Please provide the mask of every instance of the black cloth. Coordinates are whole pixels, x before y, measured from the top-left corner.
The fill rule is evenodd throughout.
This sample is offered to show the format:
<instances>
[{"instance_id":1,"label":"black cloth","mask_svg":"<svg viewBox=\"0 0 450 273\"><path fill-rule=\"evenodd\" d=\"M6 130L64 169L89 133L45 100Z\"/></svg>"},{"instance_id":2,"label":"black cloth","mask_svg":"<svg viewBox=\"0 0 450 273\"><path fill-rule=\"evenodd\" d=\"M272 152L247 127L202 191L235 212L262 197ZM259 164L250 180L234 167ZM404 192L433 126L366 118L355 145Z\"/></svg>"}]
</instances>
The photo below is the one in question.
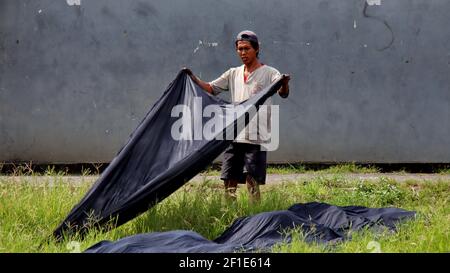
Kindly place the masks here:
<instances>
[{"instance_id":1,"label":"black cloth","mask_svg":"<svg viewBox=\"0 0 450 273\"><path fill-rule=\"evenodd\" d=\"M260 145L245 143L232 143L225 151L223 155L223 160L222 164L221 177L222 180L228 180L232 179L237 181L242 184L246 183L246 174L252 176L258 184L265 184L266 179L267 151L261 149Z\"/></svg>"},{"instance_id":2,"label":"black cloth","mask_svg":"<svg viewBox=\"0 0 450 273\"><path fill-rule=\"evenodd\" d=\"M53 232L54 237L59 238L78 230L82 236L92 225L103 229L112 227L108 222L112 219L115 227L130 220L165 198L182 186L209 164L226 149L239 132L239 129L229 130L231 127L242 128L242 124L247 125L249 120L254 117L256 111L247 111L251 107L258 107L262 104L281 87L281 78L249 99L237 105L233 105L209 94L196 85L185 72L181 71L148 113L93 186L57 228ZM194 121L200 116L200 121L204 124L211 120L197 111L214 104L220 108L224 113L217 113L219 119L223 120L223 126L210 133L207 137L179 140L172 137L172 126L180 117L171 117L172 111L176 105L185 105L191 112L191 116ZM218 135L225 135L222 139L213 137ZM201 98L201 107L196 104Z\"/></svg>"},{"instance_id":3,"label":"black cloth","mask_svg":"<svg viewBox=\"0 0 450 273\"><path fill-rule=\"evenodd\" d=\"M177 252L181 253L198 252L238 252L269 251L271 247L278 243L290 243L292 239L290 232L293 228L302 230L307 242L334 243L349 239L348 235L350 230L356 231L366 227L376 229L385 228L394 231L397 223L415 217L415 212L396 208L369 208L357 206L347 206L341 207L322 203L313 202L304 204L295 204L286 210L266 212L247 217L238 218L217 238L211 241L192 231L179 230L164 232L157 232L135 235L115 241L102 241L85 250L86 253L129 253L144 252L148 253L163 252Z\"/></svg>"}]
</instances>

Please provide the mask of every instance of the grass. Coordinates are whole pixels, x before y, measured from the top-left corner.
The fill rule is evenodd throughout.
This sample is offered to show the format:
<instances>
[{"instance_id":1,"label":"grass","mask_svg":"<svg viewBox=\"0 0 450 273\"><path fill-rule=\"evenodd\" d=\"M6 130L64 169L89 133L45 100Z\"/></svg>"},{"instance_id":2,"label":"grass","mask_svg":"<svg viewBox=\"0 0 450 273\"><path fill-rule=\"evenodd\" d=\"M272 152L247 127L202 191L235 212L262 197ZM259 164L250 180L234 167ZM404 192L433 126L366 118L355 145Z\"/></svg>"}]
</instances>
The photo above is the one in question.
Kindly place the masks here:
<instances>
[{"instance_id":1,"label":"grass","mask_svg":"<svg viewBox=\"0 0 450 273\"><path fill-rule=\"evenodd\" d=\"M267 172L269 174L288 174L311 173L341 174L348 173L379 173L380 171L377 167L373 166L366 166L358 165L354 163L344 163L346 164L341 164L326 166L322 166L319 171L315 169L310 166L306 165L298 164L286 164L268 165ZM216 175L220 175L220 167L214 165L207 168L203 173L204 175L208 175L212 176Z\"/></svg>"},{"instance_id":2,"label":"grass","mask_svg":"<svg viewBox=\"0 0 450 273\"><path fill-rule=\"evenodd\" d=\"M118 228L106 233L91 231L83 241L77 235L61 243L57 243L51 239L46 240L53 230L90 187L96 177L83 175L79 184L67 183L63 174L49 170L46 176L22 176L16 177L0 176L0 252L66 252L81 251L101 240L114 240L139 233L180 229L196 231L208 239L213 239L223 232L237 217L256 214L260 212L285 209L295 203L316 201L339 205L358 205L372 207L398 207L418 212L416 219L399 225L397 233L384 232L377 233L367 230L354 233L351 240L332 246L319 245L303 242L304 234L297 231L293 232L293 243L274 246L273 252L371 252L375 251L390 252L450 252L450 181L443 180L426 182L410 181L400 183L383 177L376 181L367 181L347 178L339 173L329 176L318 175L307 181L294 181L262 187L262 202L256 205L250 205L245 187L240 187L238 191L238 203L225 205L223 201L223 190L220 181L206 180L201 183L188 183L162 202L137 218ZM336 170L339 171L352 171L353 167ZM33 183L34 179L41 181Z\"/></svg>"}]
</instances>

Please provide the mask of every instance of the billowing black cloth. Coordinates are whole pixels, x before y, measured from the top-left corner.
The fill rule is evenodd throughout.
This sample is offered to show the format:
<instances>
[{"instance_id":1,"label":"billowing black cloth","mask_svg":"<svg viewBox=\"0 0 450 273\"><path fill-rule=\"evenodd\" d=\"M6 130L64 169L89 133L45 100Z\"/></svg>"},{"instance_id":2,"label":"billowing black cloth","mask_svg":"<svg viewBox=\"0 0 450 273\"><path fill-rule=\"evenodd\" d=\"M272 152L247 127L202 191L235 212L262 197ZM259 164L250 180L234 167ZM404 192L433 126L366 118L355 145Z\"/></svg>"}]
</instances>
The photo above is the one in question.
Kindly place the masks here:
<instances>
[{"instance_id":1,"label":"billowing black cloth","mask_svg":"<svg viewBox=\"0 0 450 273\"><path fill-rule=\"evenodd\" d=\"M109 228L108 221L114 218L115 227L132 219L169 195L174 192L202 170L224 151L242 127L236 124L246 124L255 115L255 111L245 111L253 106L257 109L281 87L281 78L248 100L237 105L233 105L209 94L196 85L182 70L131 135L127 143L119 151L108 167L80 202L74 207L66 218L56 229L53 234L56 238L60 238L75 231L79 231L81 235L94 225L101 228ZM196 137L195 132L192 139L187 138L183 140L174 139L171 134L174 123L180 120L180 117L172 117L172 108L177 105L186 105L191 112L191 117L194 122L199 120L204 124L212 119L202 114L202 109L210 105L218 105L224 113L216 113L223 123L221 128L216 128L206 137ZM220 134L225 135L221 140L213 137ZM238 126L233 132L229 128ZM201 97L201 107L197 104Z\"/></svg>"},{"instance_id":2,"label":"billowing black cloth","mask_svg":"<svg viewBox=\"0 0 450 273\"><path fill-rule=\"evenodd\" d=\"M239 218L215 240L211 241L192 231L181 230L164 232L156 232L131 236L113 242L109 241L102 241L92 246L84 252L89 253L129 253L144 252L148 253L163 252L178 252L182 253L199 252L210 252L269 251L276 243L291 242L289 231L294 228L301 229L305 235L305 241L315 241L321 243L336 242L348 239L348 230L359 230L365 227L385 227L391 230L395 230L395 225L399 222L413 217L416 212L395 208L370 208L355 206L338 207L324 203L313 202L304 204L296 204L285 210L260 213L253 216Z\"/></svg>"}]
</instances>

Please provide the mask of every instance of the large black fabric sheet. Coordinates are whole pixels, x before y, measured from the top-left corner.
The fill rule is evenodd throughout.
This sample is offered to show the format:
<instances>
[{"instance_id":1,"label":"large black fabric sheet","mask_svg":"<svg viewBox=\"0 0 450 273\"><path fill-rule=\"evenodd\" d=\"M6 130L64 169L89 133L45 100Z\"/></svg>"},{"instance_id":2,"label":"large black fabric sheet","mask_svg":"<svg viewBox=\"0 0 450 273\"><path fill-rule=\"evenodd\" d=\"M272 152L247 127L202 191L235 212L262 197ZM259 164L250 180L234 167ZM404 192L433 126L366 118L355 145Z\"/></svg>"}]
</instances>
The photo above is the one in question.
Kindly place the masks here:
<instances>
[{"instance_id":1,"label":"large black fabric sheet","mask_svg":"<svg viewBox=\"0 0 450 273\"><path fill-rule=\"evenodd\" d=\"M218 118L224 119L223 127L216 129L217 134L229 134L229 128L239 123L247 124L254 115L252 110L246 114L243 110L253 106L257 108L278 90L281 85L281 79L248 100L236 106L207 93L195 84L182 70L132 134L127 142L117 154L108 167L80 202L74 207L66 218L55 230L52 234L57 238L61 238L76 231L83 235L92 225L103 229L111 227L109 220L114 219L114 226L120 225L132 219L175 191L197 174L222 153L232 140L229 135L223 140L202 138L198 140L175 140L171 134L172 125L179 119L170 115L174 105L185 105L191 110L194 119L198 113L194 102L201 97L202 109L209 105L216 105L224 109L224 114ZM230 112L234 117L231 123L225 121ZM241 110L234 112L225 110L235 109L239 106ZM203 125L210 119L202 117Z\"/></svg>"},{"instance_id":2,"label":"large black fabric sheet","mask_svg":"<svg viewBox=\"0 0 450 273\"><path fill-rule=\"evenodd\" d=\"M166 252L178 252L182 253L197 252L230 252L269 251L275 244L285 242L289 243L292 239L289 231L295 228L302 230L306 241L313 241L321 243L336 243L349 238L348 234L350 230L356 231L366 227L375 228L387 228L394 231L397 223L413 217L416 212L395 208L370 208L355 206L338 207L324 203L313 202L304 204L295 204L287 210L265 212L252 216L239 218L215 240L211 241L192 231L179 230L173 231L142 234L126 237L115 242L103 241L96 244L87 249L85 253L132 253L143 252L147 253Z\"/></svg>"}]
</instances>

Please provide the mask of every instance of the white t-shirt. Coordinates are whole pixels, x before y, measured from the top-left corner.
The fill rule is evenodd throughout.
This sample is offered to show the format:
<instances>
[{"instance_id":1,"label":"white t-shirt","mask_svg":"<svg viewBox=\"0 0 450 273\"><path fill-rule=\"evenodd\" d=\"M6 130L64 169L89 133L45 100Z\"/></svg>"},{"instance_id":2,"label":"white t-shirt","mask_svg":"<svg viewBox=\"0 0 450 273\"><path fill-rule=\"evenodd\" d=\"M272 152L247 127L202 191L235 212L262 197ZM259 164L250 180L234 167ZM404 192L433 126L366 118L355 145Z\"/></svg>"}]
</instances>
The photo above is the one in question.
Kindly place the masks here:
<instances>
[{"instance_id":1,"label":"white t-shirt","mask_svg":"<svg viewBox=\"0 0 450 273\"><path fill-rule=\"evenodd\" d=\"M215 80L209 83L211 86L215 95L223 91L229 91L231 94L231 99L232 103L239 103L248 99L270 85L281 76L280 72L276 69L267 65L263 65L258 68L248 75L246 81L244 81L244 64L242 66L231 68ZM256 116L251 120L249 125L237 136L235 142L258 144L262 144L270 140L270 121L271 117L270 112L271 98L268 98L264 104L269 106L260 108L257 115L259 122L257 122Z\"/></svg>"}]
</instances>

